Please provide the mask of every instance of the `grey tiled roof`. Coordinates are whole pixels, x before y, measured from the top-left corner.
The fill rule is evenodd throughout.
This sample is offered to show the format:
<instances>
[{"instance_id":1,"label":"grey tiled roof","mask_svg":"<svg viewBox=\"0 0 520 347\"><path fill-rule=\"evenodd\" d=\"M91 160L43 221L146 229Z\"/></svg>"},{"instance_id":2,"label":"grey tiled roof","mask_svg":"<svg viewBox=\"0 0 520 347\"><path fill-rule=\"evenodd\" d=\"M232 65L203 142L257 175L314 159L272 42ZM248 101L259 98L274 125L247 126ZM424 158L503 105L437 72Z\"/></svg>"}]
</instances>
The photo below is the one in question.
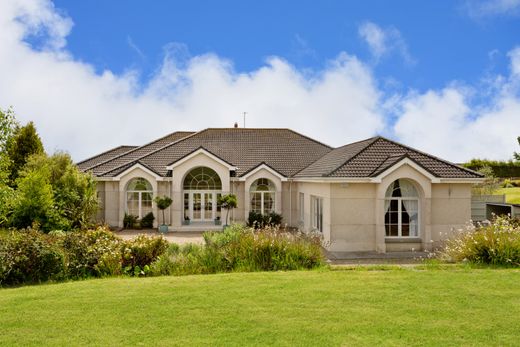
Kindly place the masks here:
<instances>
[{"instance_id":1,"label":"grey tiled roof","mask_svg":"<svg viewBox=\"0 0 520 347\"><path fill-rule=\"evenodd\" d=\"M473 171L422 152L400 144L382 137L378 137L377 139L369 144L356 155L328 175L330 177L374 177L399 161L406 155L436 177L443 178L478 178L483 176Z\"/></svg>"},{"instance_id":2,"label":"grey tiled roof","mask_svg":"<svg viewBox=\"0 0 520 347\"><path fill-rule=\"evenodd\" d=\"M157 140L129 151L108 161L100 162L95 166L90 167L88 171L92 171L94 175L101 176L108 172L120 167L134 162L138 159L161 148L193 134L195 132L180 131L169 134Z\"/></svg>"},{"instance_id":3,"label":"grey tiled roof","mask_svg":"<svg viewBox=\"0 0 520 347\"><path fill-rule=\"evenodd\" d=\"M330 151L331 147L288 129L223 128L210 128L195 134L162 149L140 158L138 162L150 167L153 171L162 176L166 175L166 166L183 158L199 148L203 148L223 160L237 167L236 175L240 176L263 162L282 174L288 177L292 176ZM115 176L124 171L127 167L121 167L106 173L104 176Z\"/></svg>"},{"instance_id":4,"label":"grey tiled roof","mask_svg":"<svg viewBox=\"0 0 520 347\"><path fill-rule=\"evenodd\" d=\"M129 146L124 145L114 148L90 158L84 160L76 164L80 170L84 171L98 164L114 158L129 151L138 147L139 146Z\"/></svg>"},{"instance_id":5,"label":"grey tiled roof","mask_svg":"<svg viewBox=\"0 0 520 347\"><path fill-rule=\"evenodd\" d=\"M433 175L440 178L479 178L480 174L382 137L376 137L346 145L335 149L289 129L220 128L210 128L196 133L190 132L175 132L149 144L128 151L105 161L98 160L97 165L91 165L96 157L89 159L91 162L86 170L92 171L98 177L115 177L138 162L162 177L168 175L166 167L185 157L201 147L226 162L237 168L235 176L242 176L263 163L286 177L374 177L404 158L408 157ZM80 168L85 168L84 164L80 162Z\"/></svg>"}]
</instances>

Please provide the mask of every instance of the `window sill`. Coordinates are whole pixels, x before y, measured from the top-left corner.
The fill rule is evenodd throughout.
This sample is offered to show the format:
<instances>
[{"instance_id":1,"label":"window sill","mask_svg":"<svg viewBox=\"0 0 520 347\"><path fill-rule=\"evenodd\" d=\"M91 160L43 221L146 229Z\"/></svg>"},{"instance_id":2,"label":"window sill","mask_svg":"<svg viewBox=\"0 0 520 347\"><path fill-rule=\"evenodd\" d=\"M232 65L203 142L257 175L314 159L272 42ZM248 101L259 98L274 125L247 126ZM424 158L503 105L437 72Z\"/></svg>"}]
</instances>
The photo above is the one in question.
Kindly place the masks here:
<instances>
[{"instance_id":1,"label":"window sill","mask_svg":"<svg viewBox=\"0 0 520 347\"><path fill-rule=\"evenodd\" d=\"M389 237L385 238L385 243L421 243L422 241L422 239L417 237L396 237L388 238Z\"/></svg>"}]
</instances>

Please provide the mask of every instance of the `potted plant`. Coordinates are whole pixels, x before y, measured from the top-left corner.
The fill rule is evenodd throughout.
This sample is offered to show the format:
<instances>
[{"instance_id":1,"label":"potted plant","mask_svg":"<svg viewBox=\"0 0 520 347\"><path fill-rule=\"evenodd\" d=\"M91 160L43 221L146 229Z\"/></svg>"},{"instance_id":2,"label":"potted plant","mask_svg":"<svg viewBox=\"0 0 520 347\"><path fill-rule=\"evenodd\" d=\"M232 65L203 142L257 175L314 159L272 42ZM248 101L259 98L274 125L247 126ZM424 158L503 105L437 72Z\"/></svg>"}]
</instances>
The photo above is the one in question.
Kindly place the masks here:
<instances>
[{"instance_id":1,"label":"potted plant","mask_svg":"<svg viewBox=\"0 0 520 347\"><path fill-rule=\"evenodd\" d=\"M157 196L154 200L158 208L162 211L163 222L164 223L159 226L159 232L160 232L164 233L168 231L168 226L165 222L165 209L166 209L172 204L172 200L170 197L166 196L161 197Z\"/></svg>"},{"instance_id":2,"label":"potted plant","mask_svg":"<svg viewBox=\"0 0 520 347\"><path fill-rule=\"evenodd\" d=\"M185 216L183 221L182 224L183 225L190 225L190 220L189 216Z\"/></svg>"},{"instance_id":3,"label":"potted plant","mask_svg":"<svg viewBox=\"0 0 520 347\"><path fill-rule=\"evenodd\" d=\"M219 216L217 216L214 221L215 225L221 225L222 221L221 223L221 217Z\"/></svg>"},{"instance_id":4,"label":"potted plant","mask_svg":"<svg viewBox=\"0 0 520 347\"><path fill-rule=\"evenodd\" d=\"M232 194L227 194L222 196L221 196L218 201L222 208L226 209L226 217L225 221L226 221L225 227L229 226L228 225L228 221L229 211L237 207L237 199L236 195Z\"/></svg>"}]
</instances>

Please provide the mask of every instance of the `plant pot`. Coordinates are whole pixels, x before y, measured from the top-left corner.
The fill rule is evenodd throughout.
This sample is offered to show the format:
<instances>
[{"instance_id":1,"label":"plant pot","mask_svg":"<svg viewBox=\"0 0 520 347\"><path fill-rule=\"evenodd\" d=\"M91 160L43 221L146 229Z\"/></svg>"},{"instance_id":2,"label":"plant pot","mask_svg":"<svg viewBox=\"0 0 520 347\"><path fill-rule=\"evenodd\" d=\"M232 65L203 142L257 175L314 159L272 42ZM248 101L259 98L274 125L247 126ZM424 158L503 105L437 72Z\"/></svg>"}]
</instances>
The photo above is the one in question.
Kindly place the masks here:
<instances>
[{"instance_id":1,"label":"plant pot","mask_svg":"<svg viewBox=\"0 0 520 347\"><path fill-rule=\"evenodd\" d=\"M184 220L182 223L182 225L190 225L190 220Z\"/></svg>"},{"instance_id":2,"label":"plant pot","mask_svg":"<svg viewBox=\"0 0 520 347\"><path fill-rule=\"evenodd\" d=\"M222 221L219 219L215 219L214 222L215 225L222 225Z\"/></svg>"},{"instance_id":3,"label":"plant pot","mask_svg":"<svg viewBox=\"0 0 520 347\"><path fill-rule=\"evenodd\" d=\"M158 228L159 232L164 233L168 232L168 225L164 224L160 225Z\"/></svg>"}]
</instances>

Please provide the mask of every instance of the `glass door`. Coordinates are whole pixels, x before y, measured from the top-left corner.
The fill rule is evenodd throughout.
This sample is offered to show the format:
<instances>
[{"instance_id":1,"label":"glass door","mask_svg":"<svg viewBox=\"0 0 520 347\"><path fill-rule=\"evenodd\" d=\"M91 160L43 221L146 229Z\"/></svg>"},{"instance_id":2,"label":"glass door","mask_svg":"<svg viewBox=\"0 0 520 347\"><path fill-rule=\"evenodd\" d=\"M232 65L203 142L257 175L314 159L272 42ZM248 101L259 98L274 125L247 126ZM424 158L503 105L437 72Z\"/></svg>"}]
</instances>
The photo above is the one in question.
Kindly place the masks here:
<instances>
[{"instance_id":1,"label":"glass door","mask_svg":"<svg viewBox=\"0 0 520 347\"><path fill-rule=\"evenodd\" d=\"M201 193L192 193L192 209L193 221L201 221L202 219L202 208L203 202Z\"/></svg>"},{"instance_id":2,"label":"glass door","mask_svg":"<svg viewBox=\"0 0 520 347\"><path fill-rule=\"evenodd\" d=\"M213 193L204 193L204 202L203 200L204 208L204 218L202 218L206 221L210 221L213 220Z\"/></svg>"}]
</instances>

